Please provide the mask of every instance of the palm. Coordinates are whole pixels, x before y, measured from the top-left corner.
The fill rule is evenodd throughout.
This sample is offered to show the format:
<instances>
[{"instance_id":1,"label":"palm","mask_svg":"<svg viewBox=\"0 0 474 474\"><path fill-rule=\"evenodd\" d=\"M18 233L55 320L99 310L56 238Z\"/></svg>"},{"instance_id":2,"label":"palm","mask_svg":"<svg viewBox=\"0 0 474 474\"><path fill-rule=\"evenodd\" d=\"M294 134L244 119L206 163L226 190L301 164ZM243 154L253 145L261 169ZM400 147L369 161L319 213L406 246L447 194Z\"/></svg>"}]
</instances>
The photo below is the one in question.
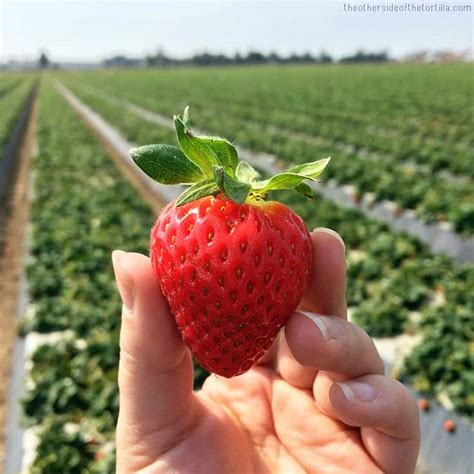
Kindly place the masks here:
<instances>
[{"instance_id":1,"label":"palm","mask_svg":"<svg viewBox=\"0 0 474 474\"><path fill-rule=\"evenodd\" d=\"M199 421L187 430L181 443L160 457L159 464L166 463L167 467L178 472L204 472L210 474L220 472L244 473L261 472L281 473L318 472L349 472L355 464L365 473L380 472L364 449L358 430L347 426L324 415L316 407L311 391L299 389L286 382L271 370L259 367L240 377L233 379L227 379L211 376L197 395L202 411L197 417ZM150 462L157 454L151 445Z\"/></svg>"}]
</instances>

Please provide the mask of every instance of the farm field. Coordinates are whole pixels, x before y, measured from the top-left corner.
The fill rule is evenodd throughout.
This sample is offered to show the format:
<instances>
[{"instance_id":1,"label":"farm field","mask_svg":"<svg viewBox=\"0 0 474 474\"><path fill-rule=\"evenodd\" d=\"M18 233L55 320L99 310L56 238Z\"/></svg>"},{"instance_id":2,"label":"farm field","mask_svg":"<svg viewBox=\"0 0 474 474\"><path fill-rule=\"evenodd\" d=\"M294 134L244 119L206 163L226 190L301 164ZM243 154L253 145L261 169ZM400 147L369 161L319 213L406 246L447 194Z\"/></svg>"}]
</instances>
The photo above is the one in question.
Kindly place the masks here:
<instances>
[{"instance_id":1,"label":"farm field","mask_svg":"<svg viewBox=\"0 0 474 474\"><path fill-rule=\"evenodd\" d=\"M465 106L474 93L468 84L473 65L446 66L402 66L241 68L57 73L43 75L38 96L37 135L39 151L32 164L34 174L28 268L29 308L21 324L22 335L40 334L58 337L36 348L22 404L26 421L38 431L39 442L32 472L114 472L114 435L118 398L116 382L120 304L113 280L109 254L114 248L147 253L148 231L156 216L55 87L57 79L132 143L175 143L173 131L149 122L99 93L103 90L169 117L189 104L196 127L228 138L256 152L270 152L287 163L333 157L324 179L355 186L359 196L370 191L376 200L393 200L403 208L413 208L420 220L447 222L459 233L467 237L474 233L473 159L472 110ZM310 229L320 225L338 230L346 242L348 269L347 297L353 320L375 337L414 336L415 348L394 374L427 396L440 398L469 419L474 420L473 338L474 334L474 267L431 252L426 245L410 235L400 234L358 210L339 207L318 194L313 202L289 193L282 199L302 216ZM4 83L0 81L0 111L15 109L14 104L23 104L33 80L27 75L3 94ZM197 370L196 389L207 375ZM12 125L0 129L6 138Z\"/></svg>"},{"instance_id":2,"label":"farm field","mask_svg":"<svg viewBox=\"0 0 474 474\"><path fill-rule=\"evenodd\" d=\"M336 158L326 175L340 184L353 184L359 196L368 192L373 193L375 200L393 200L404 209L414 209L419 217L427 222L449 221L457 232L472 236L474 229L474 193L471 179L451 180L442 171L448 171L451 178L459 176L473 178L471 160L474 153L474 144L471 128L472 110L465 105L474 99L470 79L474 69L472 65L441 66L381 66L374 70L367 66L351 67L349 75L344 67L316 68L304 67L286 68L277 74L271 68L218 69L211 73L201 70L154 72L115 72L76 74L72 78L113 93L168 116L191 105L194 125L216 134L232 136L236 143L260 151L272 153L287 162L309 161L316 156L332 156Z\"/></svg>"},{"instance_id":3,"label":"farm field","mask_svg":"<svg viewBox=\"0 0 474 474\"><path fill-rule=\"evenodd\" d=\"M338 229L344 237L350 250L348 254L350 278L348 292L348 304L354 309L352 317L374 336L384 337L397 335L406 330L411 330L418 320L424 321L435 309L439 314L438 320L450 325L452 308L444 304L438 310L435 301L446 300L459 310L463 307L468 309L472 302L467 299L466 288L474 285L473 267L459 267L443 257L434 257L417 241L408 237L393 234L387 227L367 219L359 213L338 208L319 197L315 205L317 213L313 212L312 204L292 197L292 205L305 219L309 228L321 225ZM159 142L164 130L125 110L119 105L112 103L70 80L65 81L76 94L122 132L125 137L134 143ZM418 369L413 372L419 376L418 383L420 387L431 385L437 377L433 375L431 383L421 368L429 361L417 360ZM434 328L442 335L446 332L456 332L455 328ZM168 131L168 140L173 140L173 133ZM455 344L449 349L444 345L449 354L454 348ZM460 332L465 329L461 323ZM449 287L449 295L444 294ZM465 344L469 340L466 333ZM454 378L462 376L459 372ZM426 339L432 339L431 333Z\"/></svg>"}]
</instances>

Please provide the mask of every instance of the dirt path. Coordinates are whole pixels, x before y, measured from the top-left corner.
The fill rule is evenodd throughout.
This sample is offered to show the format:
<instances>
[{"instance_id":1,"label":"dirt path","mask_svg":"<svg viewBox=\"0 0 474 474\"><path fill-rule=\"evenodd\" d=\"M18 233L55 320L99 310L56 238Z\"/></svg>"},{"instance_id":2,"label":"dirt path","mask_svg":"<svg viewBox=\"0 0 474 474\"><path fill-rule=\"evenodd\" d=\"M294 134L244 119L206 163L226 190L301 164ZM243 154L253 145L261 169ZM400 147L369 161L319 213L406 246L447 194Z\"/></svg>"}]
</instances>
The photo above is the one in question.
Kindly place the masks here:
<instances>
[{"instance_id":1,"label":"dirt path","mask_svg":"<svg viewBox=\"0 0 474 474\"><path fill-rule=\"evenodd\" d=\"M14 339L16 335L17 313L17 302L20 278L23 270L26 251L26 237L29 208L30 174L30 162L36 148L36 117L37 101L34 97L29 120L17 158L19 163L15 179L10 192L10 200L0 217L0 280L0 432L0 471L2 471L5 458L5 435L4 429L6 422L7 406L6 406L11 367L11 355Z\"/></svg>"}]
</instances>

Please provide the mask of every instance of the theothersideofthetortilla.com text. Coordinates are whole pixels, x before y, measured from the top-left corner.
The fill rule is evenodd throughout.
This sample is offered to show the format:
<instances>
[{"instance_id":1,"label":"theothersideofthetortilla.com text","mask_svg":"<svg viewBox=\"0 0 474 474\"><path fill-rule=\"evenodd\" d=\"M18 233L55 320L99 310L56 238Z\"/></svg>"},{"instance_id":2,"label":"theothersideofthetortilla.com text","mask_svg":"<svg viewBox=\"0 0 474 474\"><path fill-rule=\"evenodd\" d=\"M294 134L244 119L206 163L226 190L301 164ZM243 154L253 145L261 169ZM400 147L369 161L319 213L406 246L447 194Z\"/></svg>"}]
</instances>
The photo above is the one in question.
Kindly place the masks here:
<instances>
[{"instance_id":1,"label":"theothersideofthetortilla.com text","mask_svg":"<svg viewBox=\"0 0 474 474\"><path fill-rule=\"evenodd\" d=\"M455 13L472 12L472 5L468 4L458 4L443 2L422 3L404 2L391 3L389 2L379 3L357 2L344 2L344 12L351 13Z\"/></svg>"}]
</instances>

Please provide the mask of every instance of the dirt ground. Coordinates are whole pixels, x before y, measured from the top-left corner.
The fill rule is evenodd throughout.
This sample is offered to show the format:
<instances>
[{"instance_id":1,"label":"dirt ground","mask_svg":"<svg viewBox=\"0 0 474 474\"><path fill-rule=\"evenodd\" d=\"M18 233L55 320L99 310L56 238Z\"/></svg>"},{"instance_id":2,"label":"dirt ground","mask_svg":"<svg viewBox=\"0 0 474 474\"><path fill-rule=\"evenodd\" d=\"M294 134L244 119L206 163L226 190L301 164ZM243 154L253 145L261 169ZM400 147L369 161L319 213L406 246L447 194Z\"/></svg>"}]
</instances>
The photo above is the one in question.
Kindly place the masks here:
<instances>
[{"instance_id":1,"label":"dirt ground","mask_svg":"<svg viewBox=\"0 0 474 474\"><path fill-rule=\"evenodd\" d=\"M19 284L24 265L24 261L26 253L26 235L28 219L29 203L30 163L36 147L35 137L36 107L36 100L34 100L23 142L17 157L19 165L9 194L10 200L7 206L0 210L0 350L0 473L3 468L5 457L5 428L7 409L7 399L11 365L11 354L16 331L17 298L19 289Z\"/></svg>"}]
</instances>

